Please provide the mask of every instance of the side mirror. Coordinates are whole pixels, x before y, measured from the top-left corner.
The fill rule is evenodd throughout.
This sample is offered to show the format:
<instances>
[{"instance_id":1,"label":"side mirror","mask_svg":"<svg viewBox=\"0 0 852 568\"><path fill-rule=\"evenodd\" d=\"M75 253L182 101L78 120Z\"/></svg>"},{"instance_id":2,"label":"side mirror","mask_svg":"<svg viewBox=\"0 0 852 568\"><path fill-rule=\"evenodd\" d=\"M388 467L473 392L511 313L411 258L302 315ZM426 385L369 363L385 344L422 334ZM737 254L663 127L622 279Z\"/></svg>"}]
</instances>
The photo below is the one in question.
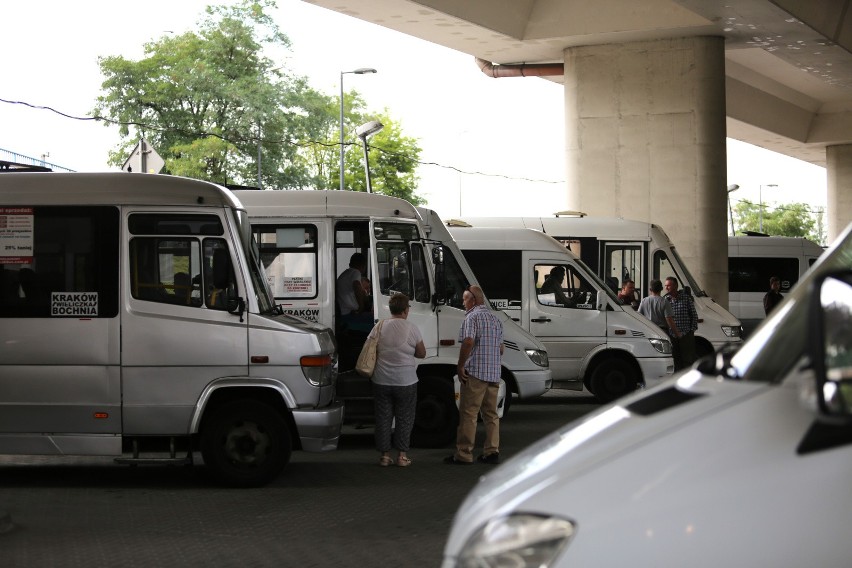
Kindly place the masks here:
<instances>
[{"instance_id":1,"label":"side mirror","mask_svg":"<svg viewBox=\"0 0 852 568\"><path fill-rule=\"evenodd\" d=\"M232 314L239 315L240 317L240 321L243 322L242 317L245 311L245 300L241 297L231 297L229 296L226 303L227 311Z\"/></svg>"},{"instance_id":2,"label":"side mirror","mask_svg":"<svg viewBox=\"0 0 852 568\"><path fill-rule=\"evenodd\" d=\"M812 281L809 293L810 312L809 353L817 383L816 392L818 407L823 417L839 419L845 423L852 423L852 270L845 270L821 275Z\"/></svg>"},{"instance_id":3,"label":"side mirror","mask_svg":"<svg viewBox=\"0 0 852 568\"><path fill-rule=\"evenodd\" d=\"M597 310L605 310L607 302L607 294L602 290L597 290L596 305Z\"/></svg>"},{"instance_id":4,"label":"side mirror","mask_svg":"<svg viewBox=\"0 0 852 568\"><path fill-rule=\"evenodd\" d=\"M443 265L444 261L443 256L443 246L439 245L432 248L432 260L433 264L438 265Z\"/></svg>"}]
</instances>

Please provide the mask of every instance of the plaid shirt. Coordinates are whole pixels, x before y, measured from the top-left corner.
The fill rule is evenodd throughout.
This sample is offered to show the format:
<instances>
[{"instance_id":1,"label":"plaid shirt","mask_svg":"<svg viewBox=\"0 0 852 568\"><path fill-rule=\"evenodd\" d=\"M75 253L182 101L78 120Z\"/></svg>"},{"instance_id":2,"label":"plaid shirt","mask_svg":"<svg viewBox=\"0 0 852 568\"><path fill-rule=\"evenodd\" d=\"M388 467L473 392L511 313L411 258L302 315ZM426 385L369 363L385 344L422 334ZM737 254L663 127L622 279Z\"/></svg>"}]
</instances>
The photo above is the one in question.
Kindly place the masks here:
<instances>
[{"instance_id":1,"label":"plaid shirt","mask_svg":"<svg viewBox=\"0 0 852 568\"><path fill-rule=\"evenodd\" d=\"M465 364L465 369L468 374L483 381L492 382L499 382L501 375L501 358L500 347L503 341L503 331L501 322L485 305L477 305L467 312L459 333L459 343L463 342L465 338L471 338L474 342L473 348Z\"/></svg>"},{"instance_id":2,"label":"plaid shirt","mask_svg":"<svg viewBox=\"0 0 852 568\"><path fill-rule=\"evenodd\" d=\"M694 303L694 299L691 294L680 291L676 299L668 294L664 297L671 305L673 313L673 318L679 331L685 334L697 330L698 317Z\"/></svg>"}]
</instances>

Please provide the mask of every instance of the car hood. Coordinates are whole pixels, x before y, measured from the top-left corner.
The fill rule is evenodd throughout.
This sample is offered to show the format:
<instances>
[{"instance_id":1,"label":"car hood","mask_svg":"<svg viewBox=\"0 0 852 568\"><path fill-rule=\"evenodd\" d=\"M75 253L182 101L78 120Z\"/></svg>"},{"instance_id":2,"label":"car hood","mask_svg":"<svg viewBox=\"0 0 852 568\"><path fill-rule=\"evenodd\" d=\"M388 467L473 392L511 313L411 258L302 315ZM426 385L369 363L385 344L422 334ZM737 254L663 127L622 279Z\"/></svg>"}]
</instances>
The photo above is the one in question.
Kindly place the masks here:
<instances>
[{"instance_id":1,"label":"car hood","mask_svg":"<svg viewBox=\"0 0 852 568\"><path fill-rule=\"evenodd\" d=\"M682 431L687 425L713 417L721 408L737 404L773 387L766 384L719 380L692 370L652 388L624 398L559 429L526 449L483 478L469 494L454 520L454 527L469 527L462 530L453 530L445 550L451 555L457 553L472 532L489 520L516 511L539 511L560 505L546 503L548 498L553 498L553 486L565 485L580 493L584 492L584 485L574 481L582 478L593 479L595 471L617 458L621 459L651 444L664 444L667 436ZM568 509L563 512L569 517L579 511ZM585 491L600 491L585 484ZM625 472L626 483L631 482L629 472Z\"/></svg>"}]
</instances>

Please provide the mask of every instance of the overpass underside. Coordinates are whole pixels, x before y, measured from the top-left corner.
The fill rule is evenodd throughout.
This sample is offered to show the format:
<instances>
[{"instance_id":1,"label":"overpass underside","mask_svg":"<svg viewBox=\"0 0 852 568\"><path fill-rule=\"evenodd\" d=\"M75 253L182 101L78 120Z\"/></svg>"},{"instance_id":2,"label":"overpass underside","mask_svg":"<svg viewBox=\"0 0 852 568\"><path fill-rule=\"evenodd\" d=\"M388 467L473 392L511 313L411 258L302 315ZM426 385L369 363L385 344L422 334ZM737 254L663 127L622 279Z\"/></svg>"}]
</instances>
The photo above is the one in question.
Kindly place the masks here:
<instances>
[{"instance_id":1,"label":"overpass underside","mask_svg":"<svg viewBox=\"0 0 852 568\"><path fill-rule=\"evenodd\" d=\"M828 237L833 240L852 217L852 0L599 0L593 3L565 0L370 0L305 0L324 7L461 51L493 64L487 69L498 76L541 66L539 74L564 85L567 193L570 207L595 215L616 215L658 223L665 228L710 294L727 306L726 175L725 136L731 137L828 168Z\"/></svg>"}]
</instances>

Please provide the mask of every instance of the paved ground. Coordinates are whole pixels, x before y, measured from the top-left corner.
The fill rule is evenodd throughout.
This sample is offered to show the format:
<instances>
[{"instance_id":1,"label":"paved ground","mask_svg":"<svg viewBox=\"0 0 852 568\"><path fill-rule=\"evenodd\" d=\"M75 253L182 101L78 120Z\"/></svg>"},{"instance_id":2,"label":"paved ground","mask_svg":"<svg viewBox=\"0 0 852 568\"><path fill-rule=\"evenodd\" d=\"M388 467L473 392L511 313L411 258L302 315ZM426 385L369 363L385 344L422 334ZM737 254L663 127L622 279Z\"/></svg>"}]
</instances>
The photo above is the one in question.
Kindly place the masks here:
<instances>
[{"instance_id":1,"label":"paved ground","mask_svg":"<svg viewBox=\"0 0 852 568\"><path fill-rule=\"evenodd\" d=\"M478 464L469 467L447 466L440 462L452 449L413 450L411 468L378 468L371 427L360 430L347 429L338 451L325 454L296 453L284 474L268 487L246 490L221 489L208 480L201 467L187 468L115 466L108 460L78 459L71 462L40 458L0 458L0 567L194 566L237 567L285 566L432 567L440 565L443 546L455 509L480 476L494 467ZM506 458L563 424L598 407L588 395L555 391L528 403L515 402L502 427L502 450Z\"/></svg>"}]
</instances>

